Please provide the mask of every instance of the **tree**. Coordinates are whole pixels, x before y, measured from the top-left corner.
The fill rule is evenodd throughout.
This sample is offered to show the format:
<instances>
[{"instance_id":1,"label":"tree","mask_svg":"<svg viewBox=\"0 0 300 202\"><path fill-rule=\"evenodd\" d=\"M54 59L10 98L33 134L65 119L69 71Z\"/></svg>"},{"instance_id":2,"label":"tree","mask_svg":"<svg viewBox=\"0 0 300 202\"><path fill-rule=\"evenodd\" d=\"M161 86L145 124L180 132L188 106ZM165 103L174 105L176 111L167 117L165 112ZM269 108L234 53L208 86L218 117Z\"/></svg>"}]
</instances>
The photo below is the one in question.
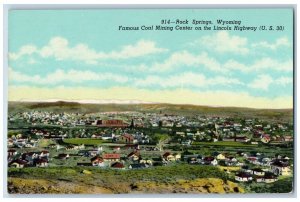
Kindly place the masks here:
<instances>
[{"instance_id":1,"label":"tree","mask_svg":"<svg viewBox=\"0 0 300 202\"><path fill-rule=\"evenodd\" d=\"M158 144L156 144L158 149L160 150L158 151L162 151L163 150L163 146L168 142L169 142L171 138L170 137L169 135L165 134L155 134L153 138L153 140Z\"/></svg>"}]
</instances>

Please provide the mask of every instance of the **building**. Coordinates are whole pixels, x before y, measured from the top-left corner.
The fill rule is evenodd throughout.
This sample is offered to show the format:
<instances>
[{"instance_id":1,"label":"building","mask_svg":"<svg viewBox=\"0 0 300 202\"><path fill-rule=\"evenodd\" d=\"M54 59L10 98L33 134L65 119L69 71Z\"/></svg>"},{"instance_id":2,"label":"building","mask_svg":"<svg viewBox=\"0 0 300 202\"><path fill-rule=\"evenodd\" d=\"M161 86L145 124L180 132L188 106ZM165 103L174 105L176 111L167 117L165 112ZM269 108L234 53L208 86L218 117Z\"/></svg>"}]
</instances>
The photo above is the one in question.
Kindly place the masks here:
<instances>
[{"instance_id":1,"label":"building","mask_svg":"<svg viewBox=\"0 0 300 202\"><path fill-rule=\"evenodd\" d=\"M253 175L260 176L264 176L265 175L265 171L264 171L260 168L256 168L252 169L252 171Z\"/></svg>"},{"instance_id":2,"label":"building","mask_svg":"<svg viewBox=\"0 0 300 202\"><path fill-rule=\"evenodd\" d=\"M101 127L116 127L121 128L128 127L129 125L125 123L121 120L96 120L95 123L96 126Z\"/></svg>"},{"instance_id":3,"label":"building","mask_svg":"<svg viewBox=\"0 0 300 202\"><path fill-rule=\"evenodd\" d=\"M19 159L18 159L16 160L15 160L9 163L9 167L21 168L25 167L28 163L27 161Z\"/></svg>"},{"instance_id":4,"label":"building","mask_svg":"<svg viewBox=\"0 0 300 202\"><path fill-rule=\"evenodd\" d=\"M111 168L118 169L125 169L125 168L124 164L123 164L119 162L116 162L112 164L111 167Z\"/></svg>"},{"instance_id":5,"label":"building","mask_svg":"<svg viewBox=\"0 0 300 202\"><path fill-rule=\"evenodd\" d=\"M288 166L288 162L284 162L277 159L271 163L270 166L271 171L276 175L289 175L291 174L291 170L289 164Z\"/></svg>"},{"instance_id":6,"label":"building","mask_svg":"<svg viewBox=\"0 0 300 202\"><path fill-rule=\"evenodd\" d=\"M104 161L120 161L120 154L114 153L105 153L107 154L103 154L102 157Z\"/></svg>"},{"instance_id":7,"label":"building","mask_svg":"<svg viewBox=\"0 0 300 202\"><path fill-rule=\"evenodd\" d=\"M102 157L96 156L92 158L91 157L91 162L92 166L98 166L103 167L104 165L104 161Z\"/></svg>"},{"instance_id":8,"label":"building","mask_svg":"<svg viewBox=\"0 0 300 202\"><path fill-rule=\"evenodd\" d=\"M130 160L135 161L139 160L140 156L140 153L137 151L133 151L135 152L131 152L131 153L127 155L127 158Z\"/></svg>"},{"instance_id":9,"label":"building","mask_svg":"<svg viewBox=\"0 0 300 202\"><path fill-rule=\"evenodd\" d=\"M125 135L120 136L118 139L119 142L128 143L134 143L134 137L132 135L128 134L123 134Z\"/></svg>"},{"instance_id":10,"label":"building","mask_svg":"<svg viewBox=\"0 0 300 202\"><path fill-rule=\"evenodd\" d=\"M214 166L218 164L218 162L214 157L210 156L206 157L204 157L203 160L203 164L208 165L213 165Z\"/></svg>"},{"instance_id":11,"label":"building","mask_svg":"<svg viewBox=\"0 0 300 202\"><path fill-rule=\"evenodd\" d=\"M253 179L251 174L244 172L238 172L235 176L235 180L239 182L245 182L252 181L252 179Z\"/></svg>"},{"instance_id":12,"label":"building","mask_svg":"<svg viewBox=\"0 0 300 202\"><path fill-rule=\"evenodd\" d=\"M35 160L35 163L36 167L47 167L48 165L48 160L47 160L43 158Z\"/></svg>"}]
</instances>

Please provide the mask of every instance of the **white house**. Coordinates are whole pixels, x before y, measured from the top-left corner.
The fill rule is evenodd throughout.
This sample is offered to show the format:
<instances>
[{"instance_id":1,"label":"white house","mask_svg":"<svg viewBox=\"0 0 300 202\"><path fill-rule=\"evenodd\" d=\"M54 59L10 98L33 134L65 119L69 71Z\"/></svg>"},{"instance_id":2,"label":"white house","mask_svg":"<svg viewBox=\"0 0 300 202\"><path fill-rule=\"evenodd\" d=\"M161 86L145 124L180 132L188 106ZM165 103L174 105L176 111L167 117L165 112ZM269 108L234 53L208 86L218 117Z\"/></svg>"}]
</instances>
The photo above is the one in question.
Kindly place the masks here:
<instances>
[{"instance_id":1,"label":"white house","mask_svg":"<svg viewBox=\"0 0 300 202\"><path fill-rule=\"evenodd\" d=\"M235 175L235 180L239 182L245 182L252 181L253 178L252 177L249 173L244 172L240 172Z\"/></svg>"}]
</instances>

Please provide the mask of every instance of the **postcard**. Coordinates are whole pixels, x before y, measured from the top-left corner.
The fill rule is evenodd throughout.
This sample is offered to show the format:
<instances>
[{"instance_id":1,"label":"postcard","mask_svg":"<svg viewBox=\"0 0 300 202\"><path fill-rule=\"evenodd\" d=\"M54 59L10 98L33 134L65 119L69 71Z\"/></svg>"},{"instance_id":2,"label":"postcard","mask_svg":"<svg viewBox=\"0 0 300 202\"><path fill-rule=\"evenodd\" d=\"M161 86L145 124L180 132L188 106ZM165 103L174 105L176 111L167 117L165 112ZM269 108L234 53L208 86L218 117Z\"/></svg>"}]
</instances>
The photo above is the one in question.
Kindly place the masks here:
<instances>
[{"instance_id":1,"label":"postcard","mask_svg":"<svg viewBox=\"0 0 300 202\"><path fill-rule=\"evenodd\" d=\"M292 193L294 180L294 111L293 107L294 73L294 8L260 8L227 8L141 9L54 9L8 10L8 75L7 152L7 191L10 195L31 194L96 194L100 195L125 194L169 194L175 196L181 194L205 195L216 194Z\"/></svg>"}]
</instances>

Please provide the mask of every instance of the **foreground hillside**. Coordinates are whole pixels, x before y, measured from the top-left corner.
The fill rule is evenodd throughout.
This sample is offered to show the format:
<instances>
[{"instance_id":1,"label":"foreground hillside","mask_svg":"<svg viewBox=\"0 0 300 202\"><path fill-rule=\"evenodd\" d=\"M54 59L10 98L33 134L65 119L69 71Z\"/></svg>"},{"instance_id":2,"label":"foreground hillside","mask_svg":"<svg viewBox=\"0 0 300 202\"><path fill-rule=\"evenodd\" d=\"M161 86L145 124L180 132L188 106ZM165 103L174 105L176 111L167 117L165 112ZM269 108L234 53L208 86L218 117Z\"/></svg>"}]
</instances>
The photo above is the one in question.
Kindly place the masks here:
<instances>
[{"instance_id":1,"label":"foreground hillside","mask_svg":"<svg viewBox=\"0 0 300 202\"><path fill-rule=\"evenodd\" d=\"M135 111L149 113L163 113L179 115L195 115L218 116L224 116L241 117L256 118L263 119L263 120L292 122L293 114L293 109L256 109L246 108L224 107L213 107L205 106L187 105L161 104L84 104L73 102L64 102L59 102L15 102L8 102L8 109L9 113L20 112L24 111L37 110L47 111L54 112L64 112L85 113L108 112L115 111L113 112L131 111Z\"/></svg>"},{"instance_id":2,"label":"foreground hillside","mask_svg":"<svg viewBox=\"0 0 300 202\"><path fill-rule=\"evenodd\" d=\"M131 185L124 182L119 182L120 184L113 188L106 188L101 186L84 184L85 183L78 183L56 180L36 179L8 178L9 188L9 193L14 194L122 194L127 193L136 194L151 193L156 194L179 193L190 193L194 194L205 193L218 193L222 194L227 193L244 193L244 190L237 185L237 184L230 181L225 182L221 179L213 178L204 178L192 180L180 180L171 183L167 182L166 183L160 182L148 181L150 182L138 182Z\"/></svg>"},{"instance_id":3,"label":"foreground hillside","mask_svg":"<svg viewBox=\"0 0 300 202\"><path fill-rule=\"evenodd\" d=\"M174 166L170 166L158 167L150 169L134 170L107 170L91 167L67 167L53 168L24 168L22 169L10 168L8 172L8 189L9 193L30 193L34 194L45 193L83 193L92 194L127 193L213 193L242 193L245 191L236 184L226 179L226 175L217 168L213 168L205 166L178 165Z\"/></svg>"}]
</instances>

